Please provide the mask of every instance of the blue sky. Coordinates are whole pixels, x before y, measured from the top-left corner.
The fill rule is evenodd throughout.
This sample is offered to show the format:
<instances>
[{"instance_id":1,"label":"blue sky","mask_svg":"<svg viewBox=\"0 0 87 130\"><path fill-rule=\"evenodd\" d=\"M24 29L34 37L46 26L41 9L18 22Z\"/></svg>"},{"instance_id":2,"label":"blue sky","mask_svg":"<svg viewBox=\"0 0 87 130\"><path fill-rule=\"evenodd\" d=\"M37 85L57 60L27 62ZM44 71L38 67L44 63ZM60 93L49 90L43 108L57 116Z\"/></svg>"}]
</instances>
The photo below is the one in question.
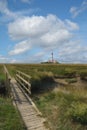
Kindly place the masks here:
<instances>
[{"instance_id":1,"label":"blue sky","mask_svg":"<svg viewBox=\"0 0 87 130\"><path fill-rule=\"evenodd\" d=\"M53 51L54 55L54 59L60 62L61 63L87 63L87 0L0 0L0 63L37 63L45 61L51 60L51 54Z\"/></svg>"}]
</instances>

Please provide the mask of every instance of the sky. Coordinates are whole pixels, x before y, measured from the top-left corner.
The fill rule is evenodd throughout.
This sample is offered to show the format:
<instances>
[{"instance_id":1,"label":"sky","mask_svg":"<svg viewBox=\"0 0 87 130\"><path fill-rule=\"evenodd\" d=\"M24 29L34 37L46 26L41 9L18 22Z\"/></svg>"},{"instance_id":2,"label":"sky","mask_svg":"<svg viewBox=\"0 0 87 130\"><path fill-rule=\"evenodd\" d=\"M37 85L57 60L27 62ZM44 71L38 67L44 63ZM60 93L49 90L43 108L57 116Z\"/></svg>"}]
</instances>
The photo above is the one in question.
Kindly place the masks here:
<instances>
[{"instance_id":1,"label":"sky","mask_svg":"<svg viewBox=\"0 0 87 130\"><path fill-rule=\"evenodd\" d=\"M38 63L47 61L51 60L51 55L53 51L54 60L56 60L61 63L87 63L87 0L0 0L0 63Z\"/></svg>"}]
</instances>

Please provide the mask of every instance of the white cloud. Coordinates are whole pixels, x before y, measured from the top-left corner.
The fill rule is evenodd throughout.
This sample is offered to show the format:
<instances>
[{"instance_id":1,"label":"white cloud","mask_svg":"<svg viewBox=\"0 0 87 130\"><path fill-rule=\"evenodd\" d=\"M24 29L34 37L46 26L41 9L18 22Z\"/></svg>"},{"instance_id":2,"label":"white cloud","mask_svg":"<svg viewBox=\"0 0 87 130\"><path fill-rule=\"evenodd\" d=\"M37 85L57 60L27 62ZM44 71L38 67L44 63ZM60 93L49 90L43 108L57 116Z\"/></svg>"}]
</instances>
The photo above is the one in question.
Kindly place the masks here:
<instances>
[{"instance_id":1,"label":"white cloud","mask_svg":"<svg viewBox=\"0 0 87 130\"><path fill-rule=\"evenodd\" d=\"M41 52L37 52L36 54L32 55L32 57L28 57L30 63L36 63L34 62L39 63L40 61L44 61L44 56L47 54L43 51L39 51Z\"/></svg>"},{"instance_id":2,"label":"white cloud","mask_svg":"<svg viewBox=\"0 0 87 130\"><path fill-rule=\"evenodd\" d=\"M6 56L0 55L0 63L18 63L17 59L7 56L9 55Z\"/></svg>"},{"instance_id":3,"label":"white cloud","mask_svg":"<svg viewBox=\"0 0 87 130\"><path fill-rule=\"evenodd\" d=\"M67 19L65 21L68 29L71 30L78 30L79 28L78 24L71 21Z\"/></svg>"},{"instance_id":4,"label":"white cloud","mask_svg":"<svg viewBox=\"0 0 87 130\"><path fill-rule=\"evenodd\" d=\"M0 11L4 16L5 18L5 16L11 18L12 19L13 18L17 18L17 17L16 13L13 12L9 10L7 0L0 0Z\"/></svg>"},{"instance_id":5,"label":"white cloud","mask_svg":"<svg viewBox=\"0 0 87 130\"><path fill-rule=\"evenodd\" d=\"M31 48L29 44L28 45L28 41L23 41L15 45L14 49L9 52L9 55L15 55L20 54L25 52Z\"/></svg>"},{"instance_id":6,"label":"white cloud","mask_svg":"<svg viewBox=\"0 0 87 130\"><path fill-rule=\"evenodd\" d=\"M87 57L85 57L87 54L87 47L84 46L84 48L79 41L74 41L67 44L67 45L60 48L59 51L59 55L58 53L60 61L67 63L87 63Z\"/></svg>"},{"instance_id":7,"label":"white cloud","mask_svg":"<svg viewBox=\"0 0 87 130\"><path fill-rule=\"evenodd\" d=\"M0 56L0 60L4 60L7 59L7 58L1 55Z\"/></svg>"},{"instance_id":8,"label":"white cloud","mask_svg":"<svg viewBox=\"0 0 87 130\"><path fill-rule=\"evenodd\" d=\"M15 59L13 59L8 62L12 63L17 63L17 60Z\"/></svg>"},{"instance_id":9,"label":"white cloud","mask_svg":"<svg viewBox=\"0 0 87 130\"><path fill-rule=\"evenodd\" d=\"M51 36L51 34L54 35L54 34L57 35L56 38L58 37L58 35L63 33L65 36L65 34L67 35L68 33L71 34L70 30L77 30L79 28L77 24L68 20L63 21L58 18L57 16L53 15L49 15L45 17L43 16L36 16L26 17L22 19L22 18L16 20L8 25L8 31L11 38L16 40L20 39L29 38L33 38L37 37L35 38L39 37L40 38L42 36L50 34L49 35Z\"/></svg>"},{"instance_id":10,"label":"white cloud","mask_svg":"<svg viewBox=\"0 0 87 130\"><path fill-rule=\"evenodd\" d=\"M0 63L6 63L8 61L8 57L7 57L0 55Z\"/></svg>"},{"instance_id":11,"label":"white cloud","mask_svg":"<svg viewBox=\"0 0 87 130\"><path fill-rule=\"evenodd\" d=\"M56 16L51 14L47 16L36 16L26 17L22 19L18 19L13 22L11 22L8 26L8 31L11 38L15 40L20 40L27 39L26 45L25 50L23 47L23 49L19 43L14 47L14 50L10 51L10 54L18 54L24 52L31 48L26 48L28 46L32 46L34 47L35 45L44 49L51 48L55 48L60 46L64 44L69 41L72 37L73 31L78 29L79 28L77 24L68 20L63 21ZM20 50L19 48L21 47L22 48Z\"/></svg>"},{"instance_id":12,"label":"white cloud","mask_svg":"<svg viewBox=\"0 0 87 130\"><path fill-rule=\"evenodd\" d=\"M29 3L33 0L20 0L24 3Z\"/></svg>"},{"instance_id":13,"label":"white cloud","mask_svg":"<svg viewBox=\"0 0 87 130\"><path fill-rule=\"evenodd\" d=\"M71 34L68 30L64 29L60 29L58 32L57 30L53 32L49 32L45 34L41 37L41 39L43 42L44 43L48 46L48 45L52 45L52 44L56 45L57 43L60 44L65 42L70 39L72 35Z\"/></svg>"},{"instance_id":14,"label":"white cloud","mask_svg":"<svg viewBox=\"0 0 87 130\"><path fill-rule=\"evenodd\" d=\"M28 10L14 11L14 12L9 9L8 5L8 1L6 0L0 0L0 12L2 15L1 14L0 20L1 22L5 22L5 23L13 21L19 18L22 18L22 20L25 15L29 15L33 13L38 11L40 9L36 8L33 8L35 9L31 8L27 9ZM29 4L31 0L22 0L22 2L29 2ZM16 2L17 2L17 1L16 0Z\"/></svg>"},{"instance_id":15,"label":"white cloud","mask_svg":"<svg viewBox=\"0 0 87 130\"><path fill-rule=\"evenodd\" d=\"M84 0L79 7L71 7L70 12L71 13L73 18L74 18L84 11L87 10L87 0Z\"/></svg>"},{"instance_id":16,"label":"white cloud","mask_svg":"<svg viewBox=\"0 0 87 130\"><path fill-rule=\"evenodd\" d=\"M48 17L38 16L26 17L22 19L18 19L12 23L9 24L8 29L9 33L11 37L11 38L16 39L26 38L31 37L29 38L36 37L37 37L46 33L50 31L51 30L51 26L54 30L56 26L57 26L57 28L61 25L53 25L57 23L56 18L56 16L50 15L46 16ZM58 24L60 24L59 21Z\"/></svg>"},{"instance_id":17,"label":"white cloud","mask_svg":"<svg viewBox=\"0 0 87 130\"><path fill-rule=\"evenodd\" d=\"M7 10L7 1L5 0L0 0L0 12L6 12Z\"/></svg>"}]
</instances>

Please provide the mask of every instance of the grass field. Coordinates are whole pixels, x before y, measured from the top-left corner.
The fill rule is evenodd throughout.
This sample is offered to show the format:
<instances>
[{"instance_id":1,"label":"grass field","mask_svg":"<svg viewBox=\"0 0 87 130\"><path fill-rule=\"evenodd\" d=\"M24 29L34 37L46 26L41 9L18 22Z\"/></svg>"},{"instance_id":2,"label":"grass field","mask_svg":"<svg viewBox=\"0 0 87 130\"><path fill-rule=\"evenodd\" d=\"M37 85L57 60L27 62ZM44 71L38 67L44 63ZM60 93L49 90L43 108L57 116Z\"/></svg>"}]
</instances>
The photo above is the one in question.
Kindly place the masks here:
<instances>
[{"instance_id":1,"label":"grass field","mask_svg":"<svg viewBox=\"0 0 87 130\"><path fill-rule=\"evenodd\" d=\"M0 97L0 130L26 130L23 124L23 121L21 120L20 119L19 113L18 112L14 107L12 104L11 100L7 98L4 98Z\"/></svg>"},{"instance_id":2,"label":"grass field","mask_svg":"<svg viewBox=\"0 0 87 130\"><path fill-rule=\"evenodd\" d=\"M48 90L43 92L41 91L40 91L37 93L32 93L32 97L37 106L43 114L44 117L47 118L48 122L48 127L49 125L52 130L87 130L87 83L86 79L87 75L87 65L61 65L63 64L55 65L50 64L48 65L39 64L35 65L25 65L27 64L21 65L22 64L16 65L8 65L7 66L9 70L12 75L15 75L16 71L16 70L20 70L32 76L31 81L32 87L35 87L39 89L44 88L49 88ZM51 88L50 90L50 86L53 86L52 90ZM65 85L63 84L66 83Z\"/></svg>"},{"instance_id":3,"label":"grass field","mask_svg":"<svg viewBox=\"0 0 87 130\"><path fill-rule=\"evenodd\" d=\"M85 76L83 75L87 76L87 65L81 64L14 64L10 65L7 65L9 70L11 74L15 74L15 70L19 70L24 72L32 76L33 77L34 75L39 73L40 72L51 72L53 73L55 77L65 77L63 76L68 77L73 77L77 74L82 75L80 76Z\"/></svg>"}]
</instances>

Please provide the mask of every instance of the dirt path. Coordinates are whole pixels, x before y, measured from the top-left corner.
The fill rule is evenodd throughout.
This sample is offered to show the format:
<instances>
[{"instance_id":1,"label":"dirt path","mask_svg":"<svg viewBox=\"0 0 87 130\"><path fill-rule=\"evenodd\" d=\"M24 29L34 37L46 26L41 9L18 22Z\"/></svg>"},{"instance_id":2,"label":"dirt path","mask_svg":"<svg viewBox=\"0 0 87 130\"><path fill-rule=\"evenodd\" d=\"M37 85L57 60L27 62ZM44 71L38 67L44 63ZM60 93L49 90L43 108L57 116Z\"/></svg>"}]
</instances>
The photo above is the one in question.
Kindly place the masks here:
<instances>
[{"instance_id":1,"label":"dirt path","mask_svg":"<svg viewBox=\"0 0 87 130\"><path fill-rule=\"evenodd\" d=\"M62 79L56 78L55 80L56 84L57 82L59 86L61 85L65 86L63 85L68 85L68 83L64 80L66 79Z\"/></svg>"},{"instance_id":2,"label":"dirt path","mask_svg":"<svg viewBox=\"0 0 87 130\"><path fill-rule=\"evenodd\" d=\"M71 86L69 87L75 87L79 89L82 88L80 89L85 88L87 88L87 81L84 81L79 78L81 77L77 77L77 82L71 83L66 82L66 79L58 79L60 78L55 79L56 85L57 86L55 86L53 91L58 92L56 91L61 91L68 94L69 92L70 91L66 90L66 86L67 87Z\"/></svg>"},{"instance_id":3,"label":"dirt path","mask_svg":"<svg viewBox=\"0 0 87 130\"><path fill-rule=\"evenodd\" d=\"M82 87L82 86L87 87L87 81L81 80L80 77L77 77L77 82L71 83L69 83L65 80L67 79L58 79L60 78L55 79L55 81L59 87L60 86L71 85Z\"/></svg>"},{"instance_id":4,"label":"dirt path","mask_svg":"<svg viewBox=\"0 0 87 130\"><path fill-rule=\"evenodd\" d=\"M70 84L75 86L78 87L87 87L87 81L81 80L80 77L77 77L77 82Z\"/></svg>"}]
</instances>

